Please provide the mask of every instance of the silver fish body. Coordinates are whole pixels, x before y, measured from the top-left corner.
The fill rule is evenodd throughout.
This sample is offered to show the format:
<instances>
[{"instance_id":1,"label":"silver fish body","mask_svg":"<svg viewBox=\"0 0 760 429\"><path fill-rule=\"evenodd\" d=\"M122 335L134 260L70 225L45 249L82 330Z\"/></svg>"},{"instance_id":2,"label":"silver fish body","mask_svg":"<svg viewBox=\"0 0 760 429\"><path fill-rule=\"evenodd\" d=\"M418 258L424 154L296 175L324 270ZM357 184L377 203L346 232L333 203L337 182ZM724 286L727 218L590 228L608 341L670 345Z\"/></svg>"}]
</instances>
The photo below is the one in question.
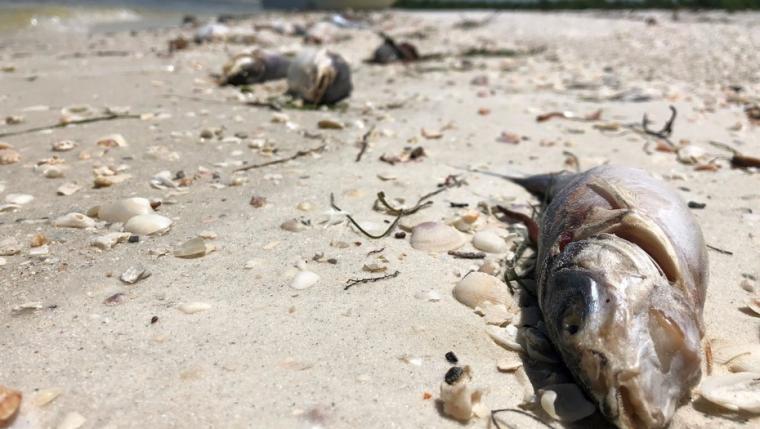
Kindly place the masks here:
<instances>
[{"instance_id":1,"label":"silver fish body","mask_svg":"<svg viewBox=\"0 0 760 429\"><path fill-rule=\"evenodd\" d=\"M545 196L549 202L539 223L537 266L537 296L548 334L569 369L609 420L621 428L660 428L668 425L677 407L688 399L701 377L701 339L704 333L702 315L708 278L707 252L699 226L686 205L673 189L641 170L617 166L600 166L579 174L546 175L514 180L528 189Z\"/></svg>"},{"instance_id":2,"label":"silver fish body","mask_svg":"<svg viewBox=\"0 0 760 429\"><path fill-rule=\"evenodd\" d=\"M261 83L286 78L290 64L290 59L285 56L275 53L271 53L260 50L256 50L251 53L240 54L235 56L223 67L222 76L220 83L223 85L247 85Z\"/></svg>"}]
</instances>

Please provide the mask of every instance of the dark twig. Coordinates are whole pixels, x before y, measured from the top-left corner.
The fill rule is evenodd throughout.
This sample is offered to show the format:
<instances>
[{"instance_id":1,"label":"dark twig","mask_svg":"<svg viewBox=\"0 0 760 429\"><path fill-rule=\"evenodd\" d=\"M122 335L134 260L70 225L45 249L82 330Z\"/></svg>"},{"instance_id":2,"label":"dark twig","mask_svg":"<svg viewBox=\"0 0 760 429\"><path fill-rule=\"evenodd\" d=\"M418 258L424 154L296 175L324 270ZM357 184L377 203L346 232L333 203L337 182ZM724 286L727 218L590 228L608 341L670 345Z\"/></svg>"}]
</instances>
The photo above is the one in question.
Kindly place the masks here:
<instances>
[{"instance_id":1,"label":"dark twig","mask_svg":"<svg viewBox=\"0 0 760 429\"><path fill-rule=\"evenodd\" d=\"M289 157L266 162L261 164L255 164L241 167L232 171L237 172L260 168L283 163L305 156L323 151L327 146L324 144L320 146L312 149L298 151L297 153Z\"/></svg>"},{"instance_id":2,"label":"dark twig","mask_svg":"<svg viewBox=\"0 0 760 429\"><path fill-rule=\"evenodd\" d=\"M733 252L713 246L709 244L706 244L706 247L717 252L725 255L729 255L729 256L733 255Z\"/></svg>"},{"instance_id":3,"label":"dark twig","mask_svg":"<svg viewBox=\"0 0 760 429\"><path fill-rule=\"evenodd\" d=\"M369 143L369 139L372 133L374 132L375 126L372 126L363 136L361 140L361 145L360 150L356 157L355 162L360 162L362 157L366 151L368 147Z\"/></svg>"},{"instance_id":4,"label":"dark twig","mask_svg":"<svg viewBox=\"0 0 760 429\"><path fill-rule=\"evenodd\" d=\"M494 425L497 429L501 429L501 426L496 419L496 414L499 413L512 412L524 415L529 417L546 426L551 429L554 429L554 427L548 423L545 422L536 416L532 414L525 411L514 408L507 408L503 409L491 410L491 420Z\"/></svg>"},{"instance_id":5,"label":"dark twig","mask_svg":"<svg viewBox=\"0 0 760 429\"><path fill-rule=\"evenodd\" d=\"M394 273L379 277L375 277L360 279L350 279L346 282L346 286L344 287L344 291L356 285L361 284L368 283L372 283L380 281L397 277L400 273L397 269Z\"/></svg>"},{"instance_id":6,"label":"dark twig","mask_svg":"<svg viewBox=\"0 0 760 429\"><path fill-rule=\"evenodd\" d=\"M382 253L385 249L385 247L381 247L383 248L376 249L368 252L367 255L368 256L375 254L377 254Z\"/></svg>"},{"instance_id":7,"label":"dark twig","mask_svg":"<svg viewBox=\"0 0 760 429\"><path fill-rule=\"evenodd\" d=\"M456 258L465 259L484 259L486 255L481 252L473 252L455 251L453 250L448 252L448 255L452 256Z\"/></svg>"},{"instance_id":8,"label":"dark twig","mask_svg":"<svg viewBox=\"0 0 760 429\"><path fill-rule=\"evenodd\" d=\"M283 111L283 107L273 102L262 101L252 100L253 101L248 101L244 103L245 105L255 107L265 107L277 112Z\"/></svg>"},{"instance_id":9,"label":"dark twig","mask_svg":"<svg viewBox=\"0 0 760 429\"><path fill-rule=\"evenodd\" d=\"M671 111L671 115L661 130L657 131L652 130L648 128L650 121L645 113L642 119L642 126L643 132L647 134L667 141L670 143L668 139L671 135L673 131L673 125L675 120L677 116L677 111L675 107L671 105L669 107Z\"/></svg>"},{"instance_id":10,"label":"dark twig","mask_svg":"<svg viewBox=\"0 0 760 429\"><path fill-rule=\"evenodd\" d=\"M122 114L124 115L110 114L112 115L107 115L70 121L68 122L60 122L53 125L37 127L23 130L0 133L0 138L25 134L46 130L66 127L69 125L73 125L82 124L120 119L135 119L140 117L140 115L134 114Z\"/></svg>"},{"instance_id":11,"label":"dark twig","mask_svg":"<svg viewBox=\"0 0 760 429\"><path fill-rule=\"evenodd\" d=\"M580 172L581 167L580 166L580 162L578 157L573 153L569 151L563 151L563 155L565 155L569 159L565 161L565 165L572 163L573 169L574 169L576 173Z\"/></svg>"}]
</instances>

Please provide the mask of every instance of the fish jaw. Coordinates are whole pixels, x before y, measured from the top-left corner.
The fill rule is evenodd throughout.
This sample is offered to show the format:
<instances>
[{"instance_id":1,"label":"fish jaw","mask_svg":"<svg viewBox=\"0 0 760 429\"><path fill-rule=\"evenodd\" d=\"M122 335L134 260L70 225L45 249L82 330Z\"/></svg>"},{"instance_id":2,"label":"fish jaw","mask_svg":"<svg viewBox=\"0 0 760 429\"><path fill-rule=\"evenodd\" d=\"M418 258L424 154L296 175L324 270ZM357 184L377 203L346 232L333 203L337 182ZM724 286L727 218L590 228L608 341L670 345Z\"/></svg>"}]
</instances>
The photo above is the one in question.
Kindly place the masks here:
<instances>
[{"instance_id":1,"label":"fish jaw","mask_svg":"<svg viewBox=\"0 0 760 429\"><path fill-rule=\"evenodd\" d=\"M608 418L620 428L659 428L667 426L677 407L690 393L701 377L700 332L695 311L681 289L672 285L651 257L635 244L616 236L602 234L585 240L570 243L548 268L542 287L541 304L550 337L561 353L567 366ZM551 323L559 320L570 320L579 325L572 336L565 331L574 325L567 322ZM581 289L579 297L573 294ZM567 302L576 303L568 307Z\"/></svg>"}]
</instances>

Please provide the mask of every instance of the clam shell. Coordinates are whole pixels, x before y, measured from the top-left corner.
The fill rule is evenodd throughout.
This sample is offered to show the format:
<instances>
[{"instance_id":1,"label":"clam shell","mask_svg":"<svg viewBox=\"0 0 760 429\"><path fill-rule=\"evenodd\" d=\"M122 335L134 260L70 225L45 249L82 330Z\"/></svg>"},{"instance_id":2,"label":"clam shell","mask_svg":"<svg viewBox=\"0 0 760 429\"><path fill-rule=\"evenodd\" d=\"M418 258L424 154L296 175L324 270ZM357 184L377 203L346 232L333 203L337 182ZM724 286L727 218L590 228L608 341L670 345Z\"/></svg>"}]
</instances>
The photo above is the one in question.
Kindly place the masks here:
<instances>
[{"instance_id":1,"label":"clam shell","mask_svg":"<svg viewBox=\"0 0 760 429\"><path fill-rule=\"evenodd\" d=\"M95 220L83 214L74 212L61 216L54 220L52 224L57 227L80 228L87 228L94 227L96 223Z\"/></svg>"},{"instance_id":2,"label":"clam shell","mask_svg":"<svg viewBox=\"0 0 760 429\"><path fill-rule=\"evenodd\" d=\"M170 228L173 222L171 219L161 215L153 213L148 213L135 216L129 219L124 226L124 230L134 234L143 235L163 234Z\"/></svg>"},{"instance_id":3,"label":"clam shell","mask_svg":"<svg viewBox=\"0 0 760 429\"><path fill-rule=\"evenodd\" d=\"M134 197L125 199L112 203L99 206L95 215L102 220L113 223L125 223L135 216L144 214L155 213L149 200L145 198Z\"/></svg>"},{"instance_id":4,"label":"clam shell","mask_svg":"<svg viewBox=\"0 0 760 429\"><path fill-rule=\"evenodd\" d=\"M321 278L315 273L310 271L299 271L296 275L291 283L291 287L298 290L301 290L309 288L315 285Z\"/></svg>"},{"instance_id":5,"label":"clam shell","mask_svg":"<svg viewBox=\"0 0 760 429\"><path fill-rule=\"evenodd\" d=\"M512 372L523 366L522 361L514 355L515 356L502 358L497 361L496 366L499 371L504 372Z\"/></svg>"},{"instance_id":6,"label":"clam shell","mask_svg":"<svg viewBox=\"0 0 760 429\"><path fill-rule=\"evenodd\" d=\"M34 397L33 402L37 407L42 407L47 405L53 401L64 392L59 388L49 388L38 391Z\"/></svg>"},{"instance_id":7,"label":"clam shell","mask_svg":"<svg viewBox=\"0 0 760 429\"><path fill-rule=\"evenodd\" d=\"M514 303L506 285L496 277L482 272L471 272L458 282L453 290L453 294L456 299L463 304L471 308L480 306L485 302L489 302L493 304L501 304L506 305L508 310L512 310Z\"/></svg>"},{"instance_id":8,"label":"clam shell","mask_svg":"<svg viewBox=\"0 0 760 429\"><path fill-rule=\"evenodd\" d=\"M489 253L504 253L508 251L508 246L504 239L503 239L495 233L491 231L480 231L473 236L472 245L477 249Z\"/></svg>"},{"instance_id":9,"label":"clam shell","mask_svg":"<svg viewBox=\"0 0 760 429\"><path fill-rule=\"evenodd\" d=\"M443 252L456 249L460 247L464 244L464 237L455 229L448 225L438 222L424 222L417 225L413 228L410 243L413 248L424 251L439 252Z\"/></svg>"},{"instance_id":10,"label":"clam shell","mask_svg":"<svg viewBox=\"0 0 760 429\"><path fill-rule=\"evenodd\" d=\"M589 402L585 397L577 385L570 383L552 385L540 390L540 403L545 412L553 418L560 421L567 423L575 422L591 415L595 412L596 408L593 403Z\"/></svg>"},{"instance_id":11,"label":"clam shell","mask_svg":"<svg viewBox=\"0 0 760 429\"><path fill-rule=\"evenodd\" d=\"M741 411L753 413L760 413L760 373L754 372L743 372L731 374L711 376L704 378L701 384L697 389L697 393L706 400L717 405L732 411Z\"/></svg>"},{"instance_id":12,"label":"clam shell","mask_svg":"<svg viewBox=\"0 0 760 429\"><path fill-rule=\"evenodd\" d=\"M188 240L181 245L174 252L174 256L181 258L195 258L203 256L213 251L215 248L213 244L207 243L200 237L195 237L195 238Z\"/></svg>"},{"instance_id":13,"label":"clam shell","mask_svg":"<svg viewBox=\"0 0 760 429\"><path fill-rule=\"evenodd\" d=\"M4 426L15 415L18 410L22 400L22 393L4 386L0 385L0 425Z\"/></svg>"},{"instance_id":14,"label":"clam shell","mask_svg":"<svg viewBox=\"0 0 760 429\"><path fill-rule=\"evenodd\" d=\"M186 314L193 314L209 310L211 308L210 304L202 302L192 302L188 303L181 303L177 308L182 312Z\"/></svg>"}]
</instances>

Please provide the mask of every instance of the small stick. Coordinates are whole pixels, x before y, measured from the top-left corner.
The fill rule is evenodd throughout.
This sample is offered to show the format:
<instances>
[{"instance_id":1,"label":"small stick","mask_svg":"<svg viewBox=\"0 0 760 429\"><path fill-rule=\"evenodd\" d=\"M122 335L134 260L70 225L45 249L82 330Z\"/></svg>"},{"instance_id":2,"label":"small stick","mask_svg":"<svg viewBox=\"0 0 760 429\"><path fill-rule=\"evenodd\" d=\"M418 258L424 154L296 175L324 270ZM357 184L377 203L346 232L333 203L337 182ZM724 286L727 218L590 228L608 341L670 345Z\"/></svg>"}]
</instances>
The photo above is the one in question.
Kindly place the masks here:
<instances>
[{"instance_id":1,"label":"small stick","mask_svg":"<svg viewBox=\"0 0 760 429\"><path fill-rule=\"evenodd\" d=\"M448 252L448 255L452 256L456 258L465 259L484 259L486 255L481 252L471 252L455 251L453 250Z\"/></svg>"},{"instance_id":2,"label":"small stick","mask_svg":"<svg viewBox=\"0 0 760 429\"><path fill-rule=\"evenodd\" d=\"M344 291L356 285L361 284L368 283L372 283L380 281L397 277L400 273L397 269L394 273L379 277L375 277L360 279L350 279L346 282L346 286L344 287Z\"/></svg>"},{"instance_id":3,"label":"small stick","mask_svg":"<svg viewBox=\"0 0 760 429\"><path fill-rule=\"evenodd\" d=\"M306 150L302 150L297 152L293 155L289 157L266 162L261 164L255 164L242 167L233 170L233 172L238 172L261 168L273 165L278 164L284 163L298 158L323 151L326 147L326 143L318 147Z\"/></svg>"},{"instance_id":4,"label":"small stick","mask_svg":"<svg viewBox=\"0 0 760 429\"><path fill-rule=\"evenodd\" d=\"M375 128L374 124L363 136L361 140L361 146L360 151L357 155L355 161L356 162L360 162L362 157L367 149L369 144L369 138L373 132Z\"/></svg>"},{"instance_id":5,"label":"small stick","mask_svg":"<svg viewBox=\"0 0 760 429\"><path fill-rule=\"evenodd\" d=\"M709 244L706 244L706 247L717 252L725 255L729 255L729 256L733 255L733 252L716 247Z\"/></svg>"},{"instance_id":6,"label":"small stick","mask_svg":"<svg viewBox=\"0 0 760 429\"><path fill-rule=\"evenodd\" d=\"M555 428L548 423L545 422L536 416L532 414L525 411L514 408L506 408L504 409L491 410L491 420L494 425L497 429L501 429L500 425L496 419L496 413L511 412L522 414L531 418L551 429Z\"/></svg>"},{"instance_id":7,"label":"small stick","mask_svg":"<svg viewBox=\"0 0 760 429\"><path fill-rule=\"evenodd\" d=\"M382 248L370 251L367 254L367 256L371 256L370 255L382 253L385 249L385 247L382 247Z\"/></svg>"},{"instance_id":8,"label":"small stick","mask_svg":"<svg viewBox=\"0 0 760 429\"><path fill-rule=\"evenodd\" d=\"M69 125L83 124L103 121L107 121L119 119L133 119L140 118L140 115L134 114L130 114L120 115L114 114L112 115L108 115L81 119L63 123L63 121L53 125L37 127L23 130L0 133L0 138L25 134L46 130L59 128L63 128Z\"/></svg>"},{"instance_id":9,"label":"small stick","mask_svg":"<svg viewBox=\"0 0 760 429\"><path fill-rule=\"evenodd\" d=\"M649 122L646 112L642 119L642 128L645 133L662 139L667 140L671 135L673 131L673 125L675 120L677 116L677 111L675 107L671 105L669 107L671 111L671 116L665 124L661 130L657 131L652 130L648 128Z\"/></svg>"}]
</instances>

